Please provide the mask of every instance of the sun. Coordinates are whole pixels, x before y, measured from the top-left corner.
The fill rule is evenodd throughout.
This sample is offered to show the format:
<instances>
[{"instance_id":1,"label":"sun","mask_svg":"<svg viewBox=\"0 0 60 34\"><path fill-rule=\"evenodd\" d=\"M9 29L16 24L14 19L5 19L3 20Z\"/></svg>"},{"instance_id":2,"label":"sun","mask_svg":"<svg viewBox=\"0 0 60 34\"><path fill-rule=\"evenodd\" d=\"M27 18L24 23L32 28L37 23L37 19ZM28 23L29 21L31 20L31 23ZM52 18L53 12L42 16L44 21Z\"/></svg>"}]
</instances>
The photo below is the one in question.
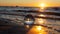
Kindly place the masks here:
<instances>
[{"instance_id":1,"label":"sun","mask_svg":"<svg viewBox=\"0 0 60 34\"><path fill-rule=\"evenodd\" d=\"M46 7L46 4L44 3L40 3L39 6L42 10L43 9Z\"/></svg>"},{"instance_id":2,"label":"sun","mask_svg":"<svg viewBox=\"0 0 60 34\"><path fill-rule=\"evenodd\" d=\"M45 7L47 5L43 3L42 4L41 2L40 7Z\"/></svg>"}]
</instances>

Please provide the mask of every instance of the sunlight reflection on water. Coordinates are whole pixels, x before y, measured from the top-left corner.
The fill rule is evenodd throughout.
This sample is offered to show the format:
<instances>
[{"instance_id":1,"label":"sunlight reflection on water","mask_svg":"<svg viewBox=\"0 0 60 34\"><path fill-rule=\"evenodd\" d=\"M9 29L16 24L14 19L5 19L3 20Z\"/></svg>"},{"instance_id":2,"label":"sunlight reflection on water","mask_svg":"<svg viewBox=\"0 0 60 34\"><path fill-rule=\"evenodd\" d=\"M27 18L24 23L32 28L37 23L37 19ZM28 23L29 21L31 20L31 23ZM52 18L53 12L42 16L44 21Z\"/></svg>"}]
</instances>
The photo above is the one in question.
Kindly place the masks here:
<instances>
[{"instance_id":1,"label":"sunlight reflection on water","mask_svg":"<svg viewBox=\"0 0 60 34\"><path fill-rule=\"evenodd\" d=\"M47 19L40 18L36 18L35 24L38 24L42 25L53 28L51 29L49 29L45 27L41 26L34 26L29 30L27 34L58 34L56 33L60 34L53 29L55 29L60 28L58 27L53 25L54 24L58 25L58 21L59 23L60 21ZM37 16L46 17L46 15L42 14L40 14ZM51 25L49 25L50 23ZM57 27L57 28L56 28L56 27Z\"/></svg>"},{"instance_id":2,"label":"sunlight reflection on water","mask_svg":"<svg viewBox=\"0 0 60 34\"><path fill-rule=\"evenodd\" d=\"M40 26L33 26L29 31L27 34L48 34L48 32L47 28Z\"/></svg>"}]
</instances>

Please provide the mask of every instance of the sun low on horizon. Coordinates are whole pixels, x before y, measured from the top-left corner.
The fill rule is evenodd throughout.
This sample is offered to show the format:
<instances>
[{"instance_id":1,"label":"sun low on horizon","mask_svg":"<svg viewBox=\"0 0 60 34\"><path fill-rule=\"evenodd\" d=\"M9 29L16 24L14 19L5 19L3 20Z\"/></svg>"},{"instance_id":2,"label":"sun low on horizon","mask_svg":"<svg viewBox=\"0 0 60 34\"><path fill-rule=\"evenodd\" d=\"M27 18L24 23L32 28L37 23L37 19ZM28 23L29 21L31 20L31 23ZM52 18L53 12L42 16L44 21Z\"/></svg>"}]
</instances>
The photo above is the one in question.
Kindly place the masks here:
<instances>
[{"instance_id":1,"label":"sun low on horizon","mask_svg":"<svg viewBox=\"0 0 60 34\"><path fill-rule=\"evenodd\" d=\"M39 6L41 7L45 7L47 5L45 3L41 3Z\"/></svg>"},{"instance_id":2,"label":"sun low on horizon","mask_svg":"<svg viewBox=\"0 0 60 34\"><path fill-rule=\"evenodd\" d=\"M39 6L42 10L44 7L46 7L46 4L44 3L40 3Z\"/></svg>"},{"instance_id":3,"label":"sun low on horizon","mask_svg":"<svg viewBox=\"0 0 60 34\"><path fill-rule=\"evenodd\" d=\"M34 7L57 7L55 6L60 7L60 0L48 0L50 1L46 0L0 0L0 6L25 6L29 7L29 6ZM48 5L49 6L47 6L47 5Z\"/></svg>"},{"instance_id":4,"label":"sun low on horizon","mask_svg":"<svg viewBox=\"0 0 60 34\"><path fill-rule=\"evenodd\" d=\"M44 7L48 7L46 3L41 3L37 6L41 7L39 8L42 9L42 10L46 8Z\"/></svg>"}]
</instances>

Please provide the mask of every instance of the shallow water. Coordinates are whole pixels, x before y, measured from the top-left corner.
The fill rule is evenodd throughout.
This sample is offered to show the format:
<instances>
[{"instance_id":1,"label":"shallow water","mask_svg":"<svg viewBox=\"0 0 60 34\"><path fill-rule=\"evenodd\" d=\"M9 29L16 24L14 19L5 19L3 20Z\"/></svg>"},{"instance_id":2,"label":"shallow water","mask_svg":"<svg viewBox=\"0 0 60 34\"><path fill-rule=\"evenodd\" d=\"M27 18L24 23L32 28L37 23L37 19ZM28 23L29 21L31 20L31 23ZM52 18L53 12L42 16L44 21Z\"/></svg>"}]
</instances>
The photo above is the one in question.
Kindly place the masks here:
<instances>
[{"instance_id":1,"label":"shallow water","mask_svg":"<svg viewBox=\"0 0 60 34\"><path fill-rule=\"evenodd\" d=\"M34 26L29 30L27 34L60 34L60 20L47 19L39 18L35 18L35 24L39 24L44 26ZM10 21L20 25L22 24L20 22L23 21L24 17L22 16L10 15L6 15L8 14L4 15L6 14L0 14L0 18L10 19L14 21ZM28 13L20 12L22 13L18 12L13 12L15 11L11 12L13 11L9 12L12 14L22 14L20 15L25 14L23 15L27 14L38 15L36 16L47 17L56 18L60 18L60 16L52 15L47 15L36 13ZM55 12L51 10L50 10L44 10L47 12ZM54 11L57 12L58 14L59 11ZM9 10L8 9L8 11L9 11ZM22 23L23 23L24 22L22 22ZM44 27L45 26L47 27Z\"/></svg>"}]
</instances>

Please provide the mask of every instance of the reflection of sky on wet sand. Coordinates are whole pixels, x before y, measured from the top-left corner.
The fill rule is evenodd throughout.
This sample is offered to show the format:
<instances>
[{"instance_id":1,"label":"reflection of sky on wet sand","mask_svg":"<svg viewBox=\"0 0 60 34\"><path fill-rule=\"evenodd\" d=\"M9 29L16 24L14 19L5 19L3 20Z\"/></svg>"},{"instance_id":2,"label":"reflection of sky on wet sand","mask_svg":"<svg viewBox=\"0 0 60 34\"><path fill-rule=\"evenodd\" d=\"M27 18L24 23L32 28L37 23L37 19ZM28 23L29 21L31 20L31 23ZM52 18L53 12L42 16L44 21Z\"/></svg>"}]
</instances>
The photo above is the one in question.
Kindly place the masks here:
<instances>
[{"instance_id":1,"label":"reflection of sky on wet sand","mask_svg":"<svg viewBox=\"0 0 60 34\"><path fill-rule=\"evenodd\" d=\"M56 33L60 34L57 32L53 30L55 29L60 30L60 26L57 25L60 25L59 23L60 21L56 20L44 19L40 18L36 18L36 23L42 25L46 25L48 27L52 27L52 29L49 29L45 27L41 26L34 26L29 30L27 34L51 34L49 33L54 34L52 33L58 34ZM50 25L49 26L49 24L50 24ZM54 26L54 24L55 24L55 25Z\"/></svg>"},{"instance_id":2,"label":"reflection of sky on wet sand","mask_svg":"<svg viewBox=\"0 0 60 34\"><path fill-rule=\"evenodd\" d=\"M36 21L35 22L36 22L36 24L40 24L40 25L43 25L48 27L52 27L52 30L51 31L53 30L56 29L56 30L60 30L60 20L44 19L43 18L36 18ZM39 14L38 16L41 16L41 17L51 17L54 18L55 16L47 16L43 14ZM34 28L30 29L33 30L34 32L31 32L29 34L32 33L32 34L39 34L39 33L36 33L36 32ZM49 32L47 31L47 33L43 31L43 33L40 33L40 34L47 34ZM40 30L43 30L40 28ZM55 31L54 31L56 33ZM38 28L39 29L39 28ZM41 31L42 32L42 31ZM35 32L35 33L34 33Z\"/></svg>"},{"instance_id":3,"label":"reflection of sky on wet sand","mask_svg":"<svg viewBox=\"0 0 60 34\"><path fill-rule=\"evenodd\" d=\"M47 28L40 26L33 26L28 32L27 34L48 34L48 32Z\"/></svg>"}]
</instances>

